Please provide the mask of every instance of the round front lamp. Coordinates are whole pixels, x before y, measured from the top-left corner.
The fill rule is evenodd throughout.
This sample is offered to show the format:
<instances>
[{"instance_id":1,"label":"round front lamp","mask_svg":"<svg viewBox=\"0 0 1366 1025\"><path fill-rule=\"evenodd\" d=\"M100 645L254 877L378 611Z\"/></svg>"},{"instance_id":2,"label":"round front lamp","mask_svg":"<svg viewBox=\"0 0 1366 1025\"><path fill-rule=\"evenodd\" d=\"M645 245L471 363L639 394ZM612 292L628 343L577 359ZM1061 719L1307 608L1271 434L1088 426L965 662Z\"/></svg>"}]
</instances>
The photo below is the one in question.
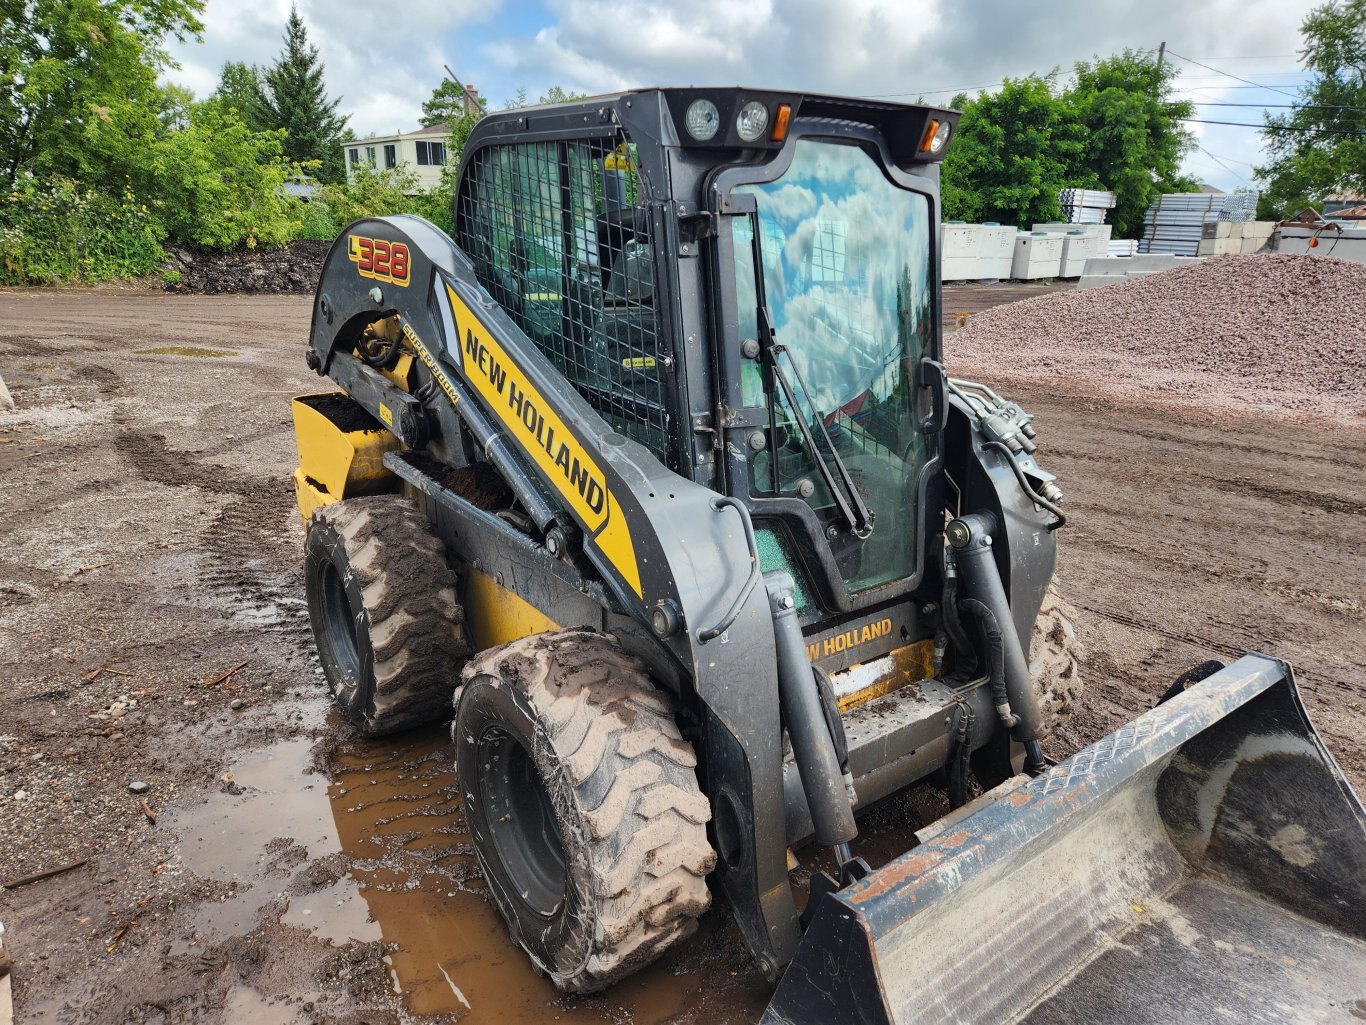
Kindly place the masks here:
<instances>
[{"instance_id":1,"label":"round front lamp","mask_svg":"<svg viewBox=\"0 0 1366 1025\"><path fill-rule=\"evenodd\" d=\"M685 126L689 135L698 142L708 142L716 136L720 126L719 111L714 103L706 99L696 99L688 106L685 116Z\"/></svg>"}]
</instances>

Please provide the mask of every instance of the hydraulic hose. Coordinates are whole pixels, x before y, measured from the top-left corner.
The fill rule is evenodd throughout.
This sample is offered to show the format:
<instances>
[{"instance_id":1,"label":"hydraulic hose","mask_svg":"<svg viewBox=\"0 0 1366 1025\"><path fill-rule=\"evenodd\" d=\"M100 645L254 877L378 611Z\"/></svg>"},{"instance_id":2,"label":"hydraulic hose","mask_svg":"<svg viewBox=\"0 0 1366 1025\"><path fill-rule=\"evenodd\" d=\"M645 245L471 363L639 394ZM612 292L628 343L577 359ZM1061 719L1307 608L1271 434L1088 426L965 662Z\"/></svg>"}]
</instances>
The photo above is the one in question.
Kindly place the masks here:
<instances>
[{"instance_id":1,"label":"hydraulic hose","mask_svg":"<svg viewBox=\"0 0 1366 1025\"><path fill-rule=\"evenodd\" d=\"M974 598L966 598L961 601L962 608L977 617L986 657L989 686L992 694L994 707L1003 725L1008 729L1012 729L1018 725L1020 719L1012 711L1005 681L1005 648L1003 632L995 615L987 605Z\"/></svg>"},{"instance_id":2,"label":"hydraulic hose","mask_svg":"<svg viewBox=\"0 0 1366 1025\"><path fill-rule=\"evenodd\" d=\"M961 575L964 599L974 599L990 611L1001 636L1000 645L1004 662L1004 683L1010 711L1016 720L1012 732L1013 737L1026 748L1026 768L1032 773L1042 772L1046 765L1038 735L1041 716L1025 652L1019 637L993 553L992 535L997 529L995 518L987 513L972 513L953 521L946 530Z\"/></svg>"},{"instance_id":3,"label":"hydraulic hose","mask_svg":"<svg viewBox=\"0 0 1366 1025\"><path fill-rule=\"evenodd\" d=\"M764 575L773 621L776 646L779 699L783 721L791 741L795 761L810 812L817 842L823 846L832 847L852 841L857 833L850 797L833 737L822 710L818 686L797 620L792 577L784 571L773 571Z\"/></svg>"},{"instance_id":4,"label":"hydraulic hose","mask_svg":"<svg viewBox=\"0 0 1366 1025\"><path fill-rule=\"evenodd\" d=\"M968 776L973 745L974 712L970 700L961 696L957 703L954 743L948 760L948 793L951 810L959 808L967 802L968 788Z\"/></svg>"},{"instance_id":5,"label":"hydraulic hose","mask_svg":"<svg viewBox=\"0 0 1366 1025\"><path fill-rule=\"evenodd\" d=\"M970 679L975 675L977 664L975 648L969 641L961 620L959 609L959 576L951 549L946 549L944 559L944 584L941 602L942 620L944 631L954 648L956 657L953 676L958 679Z\"/></svg>"}]
</instances>

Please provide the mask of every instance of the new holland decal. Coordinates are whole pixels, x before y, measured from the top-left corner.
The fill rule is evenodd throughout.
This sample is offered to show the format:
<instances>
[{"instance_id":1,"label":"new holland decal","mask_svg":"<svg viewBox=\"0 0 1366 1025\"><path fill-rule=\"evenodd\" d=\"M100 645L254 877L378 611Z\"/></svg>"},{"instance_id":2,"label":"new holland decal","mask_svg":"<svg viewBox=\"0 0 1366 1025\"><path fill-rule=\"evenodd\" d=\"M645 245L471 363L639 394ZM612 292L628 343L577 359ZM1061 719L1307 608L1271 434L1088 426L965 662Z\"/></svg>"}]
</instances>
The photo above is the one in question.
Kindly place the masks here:
<instances>
[{"instance_id":1,"label":"new holland decal","mask_svg":"<svg viewBox=\"0 0 1366 1025\"><path fill-rule=\"evenodd\" d=\"M876 621L857 626L807 645L808 656L813 662L857 648L863 645L893 635L893 621L889 616Z\"/></svg>"},{"instance_id":2,"label":"new holland decal","mask_svg":"<svg viewBox=\"0 0 1366 1025\"><path fill-rule=\"evenodd\" d=\"M597 463L556 412L452 288L446 286L463 362L464 374L512 436L529 455L573 511L603 554L637 596L642 596L639 570L627 520Z\"/></svg>"}]
</instances>

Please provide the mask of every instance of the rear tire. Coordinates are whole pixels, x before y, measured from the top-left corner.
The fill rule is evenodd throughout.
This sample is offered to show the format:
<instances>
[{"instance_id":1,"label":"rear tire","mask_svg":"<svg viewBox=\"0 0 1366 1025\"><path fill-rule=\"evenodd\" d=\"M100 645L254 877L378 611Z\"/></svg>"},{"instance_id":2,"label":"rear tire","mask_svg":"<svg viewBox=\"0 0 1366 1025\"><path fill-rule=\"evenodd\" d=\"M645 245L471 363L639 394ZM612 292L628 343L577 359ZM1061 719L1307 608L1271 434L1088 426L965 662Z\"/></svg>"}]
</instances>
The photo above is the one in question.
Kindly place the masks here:
<instances>
[{"instance_id":1,"label":"rear tire","mask_svg":"<svg viewBox=\"0 0 1366 1025\"><path fill-rule=\"evenodd\" d=\"M585 629L531 636L481 653L465 667L453 729L457 771L467 826L493 898L516 941L562 992L592 993L632 973L693 932L710 899L705 879L716 861L705 834L711 807L696 782L694 749L679 735L668 698L652 685L641 664L608 636Z\"/></svg>"},{"instance_id":2,"label":"rear tire","mask_svg":"<svg viewBox=\"0 0 1366 1025\"><path fill-rule=\"evenodd\" d=\"M1085 657L1085 649L1075 630L1076 610L1058 594L1051 584L1046 593L1035 624L1030 647L1030 670L1041 713L1040 739L1047 738L1068 719L1080 703L1084 690L1080 669Z\"/></svg>"},{"instance_id":3,"label":"rear tire","mask_svg":"<svg viewBox=\"0 0 1366 1025\"><path fill-rule=\"evenodd\" d=\"M426 519L410 501L398 494L348 499L318 508L309 521L305 544L305 581L308 609L323 672L339 709L361 736L378 736L425 724L447 716L461 666L469 651L462 626L463 613L456 596L456 574L449 568L442 543L430 533Z\"/></svg>"}]
</instances>

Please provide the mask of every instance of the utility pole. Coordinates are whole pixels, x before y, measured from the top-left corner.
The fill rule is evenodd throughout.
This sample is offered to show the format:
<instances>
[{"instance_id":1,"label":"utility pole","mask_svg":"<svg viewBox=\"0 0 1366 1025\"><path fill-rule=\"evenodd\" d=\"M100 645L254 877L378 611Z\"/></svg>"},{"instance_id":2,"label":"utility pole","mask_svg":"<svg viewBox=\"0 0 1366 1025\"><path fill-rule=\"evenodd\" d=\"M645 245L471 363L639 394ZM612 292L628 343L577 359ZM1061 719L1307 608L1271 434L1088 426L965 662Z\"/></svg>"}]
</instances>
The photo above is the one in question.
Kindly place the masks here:
<instances>
[{"instance_id":1,"label":"utility pole","mask_svg":"<svg viewBox=\"0 0 1366 1025\"><path fill-rule=\"evenodd\" d=\"M1157 53L1157 67L1160 69L1163 63L1165 51L1165 41L1161 41L1159 45Z\"/></svg>"}]
</instances>

